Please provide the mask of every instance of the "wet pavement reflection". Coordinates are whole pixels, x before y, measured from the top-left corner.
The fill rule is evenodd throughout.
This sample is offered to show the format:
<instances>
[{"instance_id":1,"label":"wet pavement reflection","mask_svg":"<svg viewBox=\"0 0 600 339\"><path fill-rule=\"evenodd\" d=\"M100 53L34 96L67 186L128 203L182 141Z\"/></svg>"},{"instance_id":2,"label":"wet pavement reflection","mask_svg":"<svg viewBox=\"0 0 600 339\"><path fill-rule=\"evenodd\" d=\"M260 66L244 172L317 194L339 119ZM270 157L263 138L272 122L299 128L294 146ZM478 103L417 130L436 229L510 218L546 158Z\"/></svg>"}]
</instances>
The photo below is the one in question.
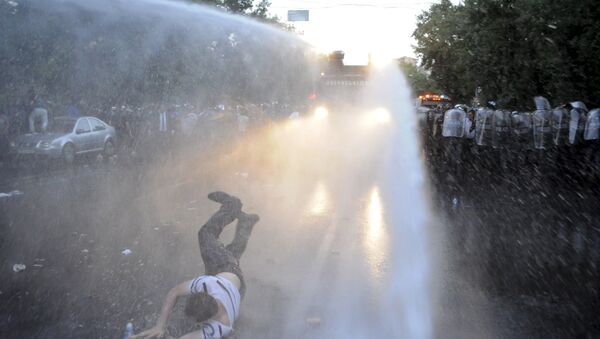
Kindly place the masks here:
<instances>
[{"instance_id":1,"label":"wet pavement reflection","mask_svg":"<svg viewBox=\"0 0 600 339\"><path fill-rule=\"evenodd\" d=\"M380 279L383 277L382 266L387 259L388 253L388 238L387 225L385 221L385 216L384 209L378 187L374 186L368 193L368 203L364 211L365 216L362 226L364 230L362 242L364 245L364 250L366 254L366 259L371 279L376 278Z\"/></svg>"}]
</instances>

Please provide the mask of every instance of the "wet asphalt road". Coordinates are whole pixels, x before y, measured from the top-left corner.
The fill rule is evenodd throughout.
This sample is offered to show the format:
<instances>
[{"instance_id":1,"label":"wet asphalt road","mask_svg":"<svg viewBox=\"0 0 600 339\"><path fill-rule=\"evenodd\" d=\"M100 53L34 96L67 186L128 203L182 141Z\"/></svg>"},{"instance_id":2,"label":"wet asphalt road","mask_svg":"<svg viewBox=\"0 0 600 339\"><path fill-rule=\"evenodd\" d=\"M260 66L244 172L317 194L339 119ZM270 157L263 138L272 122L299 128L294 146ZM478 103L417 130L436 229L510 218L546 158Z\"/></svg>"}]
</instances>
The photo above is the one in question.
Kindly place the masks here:
<instances>
[{"instance_id":1,"label":"wet asphalt road","mask_svg":"<svg viewBox=\"0 0 600 339\"><path fill-rule=\"evenodd\" d=\"M384 182L368 166L345 173L339 170L340 159L330 161L329 168L298 166L302 159L279 156L271 147L269 156L249 149L265 149L265 140L246 143L246 148L214 152L188 152L147 165L93 162L12 179L6 184L24 194L2 200L2 281L0 285L0 336L7 338L119 338L126 322L132 321L137 331L152 326L168 288L204 272L196 242L196 231L218 206L204 197L213 190L223 190L238 195L244 203L244 210L261 215L241 264L249 286L234 338L332 338L369 337L363 331L378 335L381 319L387 318L377 299L383 293L390 266L389 249L390 237L384 214L394 203L383 199L379 191ZM541 256L559 256L545 236L509 228L532 215L542 215L545 224L553 228L554 210L536 190L515 190L514 183L495 183L496 195L485 195L486 190L469 189L462 193L460 207L452 213L443 188L432 194L432 208L438 216L427 229L431 260L432 324L435 338L484 338L575 337L583 333L595 333L592 318L581 313L593 312L595 304L584 303L598 291L588 275L572 275L569 255L562 283L528 284L548 276L543 265L523 274ZM562 197L574 205L587 206L584 212L572 214L579 225L594 216L598 195L593 191L563 189ZM175 336L193 327L177 307L168 330ZM513 251L513 244L528 239L520 254ZM501 234L490 232L490 225L506 225ZM12 267L21 262L28 268L15 274ZM222 235L224 242L233 237L231 228ZM521 216L515 204L525 204ZM512 258L496 260L512 252ZM555 293L567 289L578 293Z\"/></svg>"}]
</instances>

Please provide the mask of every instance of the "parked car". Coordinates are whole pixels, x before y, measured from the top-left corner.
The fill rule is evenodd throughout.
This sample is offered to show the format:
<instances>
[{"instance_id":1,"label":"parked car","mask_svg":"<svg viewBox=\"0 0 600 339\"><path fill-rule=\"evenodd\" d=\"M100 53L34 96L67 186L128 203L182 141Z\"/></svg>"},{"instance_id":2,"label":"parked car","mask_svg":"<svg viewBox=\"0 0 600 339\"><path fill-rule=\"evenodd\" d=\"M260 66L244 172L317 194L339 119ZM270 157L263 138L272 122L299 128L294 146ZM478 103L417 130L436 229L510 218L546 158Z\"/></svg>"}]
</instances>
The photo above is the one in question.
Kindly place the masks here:
<instances>
[{"instance_id":1,"label":"parked car","mask_svg":"<svg viewBox=\"0 0 600 339\"><path fill-rule=\"evenodd\" d=\"M26 157L30 156L54 159L62 159L67 163L72 163L76 156L86 154L96 154L101 153L106 160L115 153L116 137L115 129L111 126L97 118L93 117L82 117L78 118L62 117L58 117L52 120L47 132L41 133L32 133L21 135L12 140L10 144L10 153L15 156Z\"/></svg>"}]
</instances>

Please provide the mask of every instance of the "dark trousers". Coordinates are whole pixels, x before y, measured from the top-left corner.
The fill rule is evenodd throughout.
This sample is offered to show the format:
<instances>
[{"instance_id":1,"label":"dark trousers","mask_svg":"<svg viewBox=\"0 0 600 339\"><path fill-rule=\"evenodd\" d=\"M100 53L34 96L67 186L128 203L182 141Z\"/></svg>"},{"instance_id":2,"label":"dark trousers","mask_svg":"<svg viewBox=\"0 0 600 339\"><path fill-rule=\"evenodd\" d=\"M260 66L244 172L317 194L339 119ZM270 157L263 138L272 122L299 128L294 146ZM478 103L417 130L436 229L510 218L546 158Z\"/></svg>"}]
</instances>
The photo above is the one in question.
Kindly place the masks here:
<instances>
[{"instance_id":1,"label":"dark trousers","mask_svg":"<svg viewBox=\"0 0 600 339\"><path fill-rule=\"evenodd\" d=\"M240 295L244 296L246 287L243 276L243 273L239 266L239 261L246 248L251 232L252 225L244 220L238 220L235 236L231 243L226 246L218 240L225 226L233 222L239 216L231 209L223 205L201 228L198 234L198 240L202 259L205 266L205 274L210 275L215 275L222 272L230 272L236 274L239 278L241 282Z\"/></svg>"}]
</instances>

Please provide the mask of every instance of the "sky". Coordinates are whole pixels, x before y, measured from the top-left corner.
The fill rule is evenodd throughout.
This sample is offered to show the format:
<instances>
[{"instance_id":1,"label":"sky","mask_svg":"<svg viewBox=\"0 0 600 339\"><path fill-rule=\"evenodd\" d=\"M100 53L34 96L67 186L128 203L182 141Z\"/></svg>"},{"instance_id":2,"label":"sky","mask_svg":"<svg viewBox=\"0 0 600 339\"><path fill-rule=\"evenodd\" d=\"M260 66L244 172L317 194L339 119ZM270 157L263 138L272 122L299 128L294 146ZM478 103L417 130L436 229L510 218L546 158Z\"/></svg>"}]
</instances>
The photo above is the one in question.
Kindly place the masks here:
<instances>
[{"instance_id":1,"label":"sky","mask_svg":"<svg viewBox=\"0 0 600 339\"><path fill-rule=\"evenodd\" d=\"M296 31L303 32L303 37L320 51L325 52L336 50L343 50L346 55L346 64L366 64L370 53L379 58L395 58L404 56L415 57L412 46L416 43L411 35L416 27L416 16L429 8L431 4L440 1L426 0L271 0L270 12L285 22L287 18L287 11L297 9L308 9L310 13L310 22L295 22Z\"/></svg>"}]
</instances>

